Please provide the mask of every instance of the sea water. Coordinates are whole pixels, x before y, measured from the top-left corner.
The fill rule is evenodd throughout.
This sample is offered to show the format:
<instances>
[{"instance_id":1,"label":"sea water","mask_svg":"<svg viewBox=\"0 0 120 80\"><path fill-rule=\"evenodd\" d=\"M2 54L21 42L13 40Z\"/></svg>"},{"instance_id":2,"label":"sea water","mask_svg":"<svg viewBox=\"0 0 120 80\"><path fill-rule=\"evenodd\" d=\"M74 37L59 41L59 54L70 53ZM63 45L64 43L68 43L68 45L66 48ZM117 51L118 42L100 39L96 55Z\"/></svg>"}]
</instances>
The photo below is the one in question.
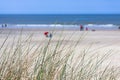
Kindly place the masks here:
<instances>
[{"instance_id":1,"label":"sea water","mask_svg":"<svg viewBox=\"0 0 120 80\"><path fill-rule=\"evenodd\" d=\"M78 29L80 25L84 25L82 26L87 27L90 29L118 29L118 28L120 24L120 14L39 14L41 15L35 14L1 14L0 17L0 27L2 27L2 24L7 24L7 28L49 28L47 27L51 28L53 27L60 28L64 28L62 27L66 28L73 29Z\"/></svg>"}]
</instances>

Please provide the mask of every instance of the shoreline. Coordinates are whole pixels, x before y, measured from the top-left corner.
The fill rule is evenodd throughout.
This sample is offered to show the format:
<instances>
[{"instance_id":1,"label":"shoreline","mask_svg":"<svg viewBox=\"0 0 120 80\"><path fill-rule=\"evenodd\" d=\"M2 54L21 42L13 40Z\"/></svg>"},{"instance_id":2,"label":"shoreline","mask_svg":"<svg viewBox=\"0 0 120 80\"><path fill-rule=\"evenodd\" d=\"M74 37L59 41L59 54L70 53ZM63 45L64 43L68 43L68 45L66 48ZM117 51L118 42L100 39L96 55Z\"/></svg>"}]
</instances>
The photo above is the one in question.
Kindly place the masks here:
<instances>
[{"instance_id":1,"label":"shoreline","mask_svg":"<svg viewBox=\"0 0 120 80\"><path fill-rule=\"evenodd\" d=\"M15 31L13 30L20 31L22 30L27 31L77 31L84 32L82 31L86 32L84 31L89 32L104 31L110 31L108 32L113 31L120 31L120 29L88 29L87 31L85 30L80 31L79 27L78 29L76 28L0 28L0 30L10 31L8 30ZM93 30L94 30L95 31L93 31Z\"/></svg>"}]
</instances>

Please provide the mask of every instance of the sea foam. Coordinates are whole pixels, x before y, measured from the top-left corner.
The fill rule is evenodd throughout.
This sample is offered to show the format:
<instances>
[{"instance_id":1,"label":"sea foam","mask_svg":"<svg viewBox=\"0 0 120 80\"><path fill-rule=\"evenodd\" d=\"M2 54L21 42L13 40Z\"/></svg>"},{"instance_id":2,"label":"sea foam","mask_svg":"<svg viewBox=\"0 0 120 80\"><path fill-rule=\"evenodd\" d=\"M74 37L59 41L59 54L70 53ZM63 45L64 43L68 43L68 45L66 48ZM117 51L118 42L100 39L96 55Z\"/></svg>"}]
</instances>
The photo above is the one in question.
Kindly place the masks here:
<instances>
[{"instance_id":1,"label":"sea foam","mask_svg":"<svg viewBox=\"0 0 120 80\"><path fill-rule=\"evenodd\" d=\"M79 29L80 27L80 25L76 24L71 25L73 24L7 24L7 27L5 28L59 28L57 29L62 28L66 28L69 29L67 28L72 29ZM107 30L112 29L118 29L119 26L118 25L110 24L86 24L82 26L85 28L86 28L86 27L90 29L88 30L93 29L97 29L95 30L100 29L109 29ZM2 28L2 24L0 24L1 29Z\"/></svg>"}]
</instances>

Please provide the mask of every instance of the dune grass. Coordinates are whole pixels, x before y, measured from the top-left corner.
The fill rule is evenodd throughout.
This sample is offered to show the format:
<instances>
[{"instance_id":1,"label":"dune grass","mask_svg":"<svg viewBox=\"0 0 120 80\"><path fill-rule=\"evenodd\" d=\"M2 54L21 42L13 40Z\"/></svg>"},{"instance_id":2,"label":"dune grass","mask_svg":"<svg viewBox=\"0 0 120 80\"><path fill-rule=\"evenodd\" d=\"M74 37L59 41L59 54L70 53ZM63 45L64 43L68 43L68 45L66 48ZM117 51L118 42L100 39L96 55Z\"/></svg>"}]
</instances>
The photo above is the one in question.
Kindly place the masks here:
<instances>
[{"instance_id":1,"label":"dune grass","mask_svg":"<svg viewBox=\"0 0 120 80\"><path fill-rule=\"evenodd\" d=\"M33 37L35 35L31 34L25 39L21 39L23 34L21 30L19 37L14 36L11 42L9 44L8 40L11 35L12 34L7 34L7 35L0 46L0 80L119 80L120 78L120 69L118 68L111 67L108 63L106 67L102 67L102 64L109 55L111 52L112 51L106 52L106 54L102 56L94 54L93 55L89 55L89 48L91 47L86 48L80 52L78 53L75 52L76 47L85 36L83 33L76 43L73 44L69 42L64 43L65 37L62 37L62 33L57 42L53 44L52 41L53 41L52 38L48 39L47 38L47 43L43 43L39 42L39 44L34 44L32 43ZM69 41L72 37L72 34L70 38L69 36Z\"/></svg>"}]
</instances>

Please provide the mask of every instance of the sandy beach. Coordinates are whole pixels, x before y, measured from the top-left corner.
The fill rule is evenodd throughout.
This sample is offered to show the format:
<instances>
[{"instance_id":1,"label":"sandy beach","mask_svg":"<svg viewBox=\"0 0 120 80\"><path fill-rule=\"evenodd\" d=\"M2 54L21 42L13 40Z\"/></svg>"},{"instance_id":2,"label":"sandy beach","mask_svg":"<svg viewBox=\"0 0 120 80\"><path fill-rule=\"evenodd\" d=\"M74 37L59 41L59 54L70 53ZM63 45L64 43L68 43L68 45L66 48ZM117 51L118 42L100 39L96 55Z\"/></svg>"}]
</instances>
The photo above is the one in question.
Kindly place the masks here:
<instances>
[{"instance_id":1,"label":"sandy beach","mask_svg":"<svg viewBox=\"0 0 120 80\"><path fill-rule=\"evenodd\" d=\"M90 1L82 0L75 0L77 1L72 0L68 1L64 0L48 0L50 1L42 0L20 0L18 1L14 0L10 1L6 0L1 0L0 9L0 80L120 80L120 4L120 0L110 0L112 1L104 0L99 1L95 0Z\"/></svg>"},{"instance_id":2,"label":"sandy beach","mask_svg":"<svg viewBox=\"0 0 120 80\"><path fill-rule=\"evenodd\" d=\"M2 54L0 54L1 59L0 59L3 63L4 62L3 60L7 61L7 64L5 64L5 68L10 70L12 69L13 69L13 72L15 68L15 71L19 62L16 61L20 61L21 63L22 68L19 69L21 69L25 67L26 73L23 72L23 75L27 76L27 73L32 74L33 77L37 75L34 74L35 65L39 65L41 62L40 63L36 63L36 59L40 60L42 59L42 55L45 53L48 54L45 56L50 56L50 55L54 58L52 55L56 52L55 62L53 59L53 63L55 63L63 58L63 63L59 63L59 65L58 69L59 69L62 69L61 68L64 64L64 57L69 55L69 54L74 57L72 58L71 56L70 60L68 60L67 64L71 66L75 70L74 74L77 74L77 70L84 68L86 73L87 68L89 75L88 73L89 76L91 72L92 74L92 67L94 72L94 66L97 67L95 66L99 65L99 60L104 62L100 63L100 69L99 67L97 71L96 69L94 74L91 75L97 74L99 75L98 71L105 70L108 65L109 65L108 72L106 70L106 74L110 72L109 69L109 67L112 72L112 69L116 71L116 74L113 75L119 75L120 61L120 49L119 47L120 43L120 39L119 34L120 36L120 31L105 31L107 30L101 31L72 31L66 30L62 31L58 30L53 31L51 30L31 29L9 29L5 28L7 29L1 29L0 32L0 53L4 53ZM47 31L53 34L53 36L51 39L45 36L43 32ZM48 52L44 52L45 46L48 44L47 50ZM59 70L58 71L58 73L53 77L56 78L57 74L60 75L59 74ZM12 60L16 62L15 64L10 62L12 61ZM47 65L49 66L49 62L50 64L52 63L48 61ZM81 63L82 58L84 60L82 66L82 61ZM11 69L8 69L10 68L7 66L11 66ZM23 78L22 80L26 79L24 78L26 77L22 77ZM77 68L77 65L79 65L79 68ZM60 44L60 45L58 44L59 42ZM87 66L86 67L86 68L83 67ZM58 65L53 65L56 66ZM50 40L50 44L49 42ZM57 45L57 49L56 47Z\"/></svg>"},{"instance_id":3,"label":"sandy beach","mask_svg":"<svg viewBox=\"0 0 120 80\"><path fill-rule=\"evenodd\" d=\"M55 44L56 43L60 40L60 36L61 36L61 40L64 39L63 42L64 45L68 46L72 46L72 45L77 43L78 39L80 41L77 45L75 49L76 54L79 54L81 50L82 51L89 48L88 53L97 55L95 54L103 55L110 52L111 54L111 56L107 59L106 60L106 61L111 62L112 65L117 67L120 66L120 41L119 43L120 39L120 31L93 31L95 32L91 31L53 31L53 36L51 42L51 44ZM39 44L43 45L44 44L48 42L46 41L50 40L44 36L44 32L47 31L34 29L29 30L25 29L27 30L22 30L22 40L27 40L27 37L28 39L31 34L32 36L32 40L31 40L32 42L31 43L36 46ZM14 39L14 37L16 37L16 41L17 43L17 39L20 35L20 33L21 31L16 29L15 30L13 29L14 30L2 29L4 30L0 30L1 31L0 35L1 39L0 37L0 43L1 41L0 45L2 45L2 43L6 38L8 34L10 34L7 41L4 45L6 45L11 46ZM52 34L52 31L48 31L51 32Z\"/></svg>"}]
</instances>

